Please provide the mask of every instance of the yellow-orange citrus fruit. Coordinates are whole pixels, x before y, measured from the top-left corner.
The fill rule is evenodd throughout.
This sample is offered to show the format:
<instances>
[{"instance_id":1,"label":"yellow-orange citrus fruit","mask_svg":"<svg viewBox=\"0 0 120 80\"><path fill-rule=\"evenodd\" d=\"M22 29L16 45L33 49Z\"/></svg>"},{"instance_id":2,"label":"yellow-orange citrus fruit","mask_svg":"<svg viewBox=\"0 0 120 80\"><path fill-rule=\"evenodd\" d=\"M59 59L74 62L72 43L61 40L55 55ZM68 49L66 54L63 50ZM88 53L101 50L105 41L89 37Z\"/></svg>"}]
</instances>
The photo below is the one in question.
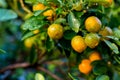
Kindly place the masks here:
<instances>
[{"instance_id":1,"label":"yellow-orange citrus fruit","mask_svg":"<svg viewBox=\"0 0 120 80\"><path fill-rule=\"evenodd\" d=\"M47 32L50 38L54 39L58 39L62 38L63 34L63 30L64 31L62 26L59 24L53 24L49 26Z\"/></svg>"},{"instance_id":2,"label":"yellow-orange citrus fruit","mask_svg":"<svg viewBox=\"0 0 120 80\"><path fill-rule=\"evenodd\" d=\"M43 14L45 17L46 15L48 20L52 20L52 18L55 14L53 10L48 10L44 12Z\"/></svg>"},{"instance_id":3,"label":"yellow-orange citrus fruit","mask_svg":"<svg viewBox=\"0 0 120 80\"><path fill-rule=\"evenodd\" d=\"M34 42L34 38L33 37L25 39L24 44L27 48L31 48L33 46Z\"/></svg>"},{"instance_id":4,"label":"yellow-orange citrus fruit","mask_svg":"<svg viewBox=\"0 0 120 80\"><path fill-rule=\"evenodd\" d=\"M52 20L52 17L56 15L55 14L54 9L51 9L46 11L42 14L47 17L48 20ZM43 10L48 7L40 3L33 6L33 11L42 10Z\"/></svg>"},{"instance_id":5,"label":"yellow-orange citrus fruit","mask_svg":"<svg viewBox=\"0 0 120 80\"><path fill-rule=\"evenodd\" d=\"M105 28L99 31L99 34L103 36L103 37L110 36L114 33L113 32L111 28L109 27L105 27ZM106 39L108 39L107 37Z\"/></svg>"},{"instance_id":6,"label":"yellow-orange citrus fruit","mask_svg":"<svg viewBox=\"0 0 120 80\"><path fill-rule=\"evenodd\" d=\"M87 45L86 45L84 40L82 36L77 36L73 37L71 41L71 45L74 50L79 53L83 52L87 47Z\"/></svg>"},{"instance_id":7,"label":"yellow-orange citrus fruit","mask_svg":"<svg viewBox=\"0 0 120 80\"><path fill-rule=\"evenodd\" d=\"M94 47L98 46L100 39L100 37L95 33L90 33L86 35L85 40L86 45L91 48L96 48Z\"/></svg>"},{"instance_id":8,"label":"yellow-orange citrus fruit","mask_svg":"<svg viewBox=\"0 0 120 80\"><path fill-rule=\"evenodd\" d=\"M98 32L100 29L102 24L100 20L96 17L95 16L92 16L88 17L85 21L85 27L88 32Z\"/></svg>"},{"instance_id":9,"label":"yellow-orange citrus fruit","mask_svg":"<svg viewBox=\"0 0 120 80\"><path fill-rule=\"evenodd\" d=\"M86 74L86 75L90 73L92 70L91 61L88 59L83 59L81 63L79 64L79 68L80 72Z\"/></svg>"},{"instance_id":10,"label":"yellow-orange citrus fruit","mask_svg":"<svg viewBox=\"0 0 120 80\"><path fill-rule=\"evenodd\" d=\"M45 6L41 3L37 3L39 4L33 5L33 11L42 10L43 10L47 7Z\"/></svg>"},{"instance_id":11,"label":"yellow-orange citrus fruit","mask_svg":"<svg viewBox=\"0 0 120 80\"><path fill-rule=\"evenodd\" d=\"M39 32L38 28L37 30L34 30L33 33L34 34L40 33Z\"/></svg>"},{"instance_id":12,"label":"yellow-orange citrus fruit","mask_svg":"<svg viewBox=\"0 0 120 80\"><path fill-rule=\"evenodd\" d=\"M96 60L101 60L102 59L100 53L96 51L94 51L90 53L89 58L91 62L95 61Z\"/></svg>"}]
</instances>

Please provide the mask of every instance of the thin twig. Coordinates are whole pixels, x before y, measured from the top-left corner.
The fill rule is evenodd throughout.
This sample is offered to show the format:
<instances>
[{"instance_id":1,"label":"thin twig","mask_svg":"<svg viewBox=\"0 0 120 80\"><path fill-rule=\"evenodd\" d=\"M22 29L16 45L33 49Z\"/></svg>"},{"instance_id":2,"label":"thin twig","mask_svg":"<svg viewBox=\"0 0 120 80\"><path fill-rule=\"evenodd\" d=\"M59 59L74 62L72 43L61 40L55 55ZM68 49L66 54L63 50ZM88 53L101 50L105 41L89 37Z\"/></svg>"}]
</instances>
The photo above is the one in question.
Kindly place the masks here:
<instances>
[{"instance_id":1,"label":"thin twig","mask_svg":"<svg viewBox=\"0 0 120 80\"><path fill-rule=\"evenodd\" d=\"M19 0L21 5L21 6L25 12L30 13L32 13L25 5L23 1L24 0Z\"/></svg>"},{"instance_id":2,"label":"thin twig","mask_svg":"<svg viewBox=\"0 0 120 80\"><path fill-rule=\"evenodd\" d=\"M8 66L0 70L0 73L4 72L8 70L17 69L15 68L19 68L23 67L21 68L29 67L31 65L27 62L23 62L25 63L18 63L11 65Z\"/></svg>"},{"instance_id":3,"label":"thin twig","mask_svg":"<svg viewBox=\"0 0 120 80\"><path fill-rule=\"evenodd\" d=\"M52 73L48 70L42 67L37 67L37 69L42 71L46 73L56 80L63 80L63 79Z\"/></svg>"}]
</instances>

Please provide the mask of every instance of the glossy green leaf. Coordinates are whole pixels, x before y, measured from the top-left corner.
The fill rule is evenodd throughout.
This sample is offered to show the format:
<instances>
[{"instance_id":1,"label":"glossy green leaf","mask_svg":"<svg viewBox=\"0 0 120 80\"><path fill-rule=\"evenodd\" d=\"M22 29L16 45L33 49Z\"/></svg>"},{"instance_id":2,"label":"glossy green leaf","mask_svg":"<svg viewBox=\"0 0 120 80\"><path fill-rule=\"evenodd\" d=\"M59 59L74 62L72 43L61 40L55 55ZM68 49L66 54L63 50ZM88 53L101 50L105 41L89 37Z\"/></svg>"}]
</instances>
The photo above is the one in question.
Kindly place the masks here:
<instances>
[{"instance_id":1,"label":"glossy green leaf","mask_svg":"<svg viewBox=\"0 0 120 80\"><path fill-rule=\"evenodd\" d=\"M110 80L109 76L105 75L101 75L99 76L94 80Z\"/></svg>"},{"instance_id":2,"label":"glossy green leaf","mask_svg":"<svg viewBox=\"0 0 120 80\"><path fill-rule=\"evenodd\" d=\"M43 19L45 17L41 16L38 16L34 17L29 18L31 19L26 20L24 24L22 25L22 29L25 30L35 30L40 28L47 24L45 20L44 22Z\"/></svg>"},{"instance_id":3,"label":"glossy green leaf","mask_svg":"<svg viewBox=\"0 0 120 80\"><path fill-rule=\"evenodd\" d=\"M5 21L17 18L17 14L13 11L8 9L0 9L0 21Z\"/></svg>"},{"instance_id":4,"label":"glossy green leaf","mask_svg":"<svg viewBox=\"0 0 120 80\"><path fill-rule=\"evenodd\" d=\"M68 23L72 30L76 32L78 32L79 31L80 23L73 13L71 11L68 15Z\"/></svg>"},{"instance_id":5,"label":"glossy green leaf","mask_svg":"<svg viewBox=\"0 0 120 80\"><path fill-rule=\"evenodd\" d=\"M44 76L40 73L36 73L35 76L35 80L45 80Z\"/></svg>"},{"instance_id":6,"label":"glossy green leaf","mask_svg":"<svg viewBox=\"0 0 120 80\"><path fill-rule=\"evenodd\" d=\"M108 46L114 53L119 54L119 51L117 45L114 43L109 42L111 41L104 40L104 41Z\"/></svg>"}]
</instances>

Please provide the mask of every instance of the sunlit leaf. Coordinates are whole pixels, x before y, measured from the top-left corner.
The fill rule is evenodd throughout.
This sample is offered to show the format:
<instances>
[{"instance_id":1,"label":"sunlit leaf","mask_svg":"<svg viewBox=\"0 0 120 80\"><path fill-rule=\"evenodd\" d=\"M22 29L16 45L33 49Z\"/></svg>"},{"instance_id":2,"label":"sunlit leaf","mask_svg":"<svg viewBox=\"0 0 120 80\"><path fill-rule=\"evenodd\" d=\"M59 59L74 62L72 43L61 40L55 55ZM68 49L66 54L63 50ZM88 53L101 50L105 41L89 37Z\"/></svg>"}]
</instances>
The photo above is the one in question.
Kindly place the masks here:
<instances>
[{"instance_id":1,"label":"sunlit leaf","mask_svg":"<svg viewBox=\"0 0 120 80\"><path fill-rule=\"evenodd\" d=\"M35 30L40 28L47 24L47 22L42 20L45 18L42 16L37 16L35 17L31 17L30 19L26 20L24 24L22 25L22 29L25 30Z\"/></svg>"},{"instance_id":2,"label":"sunlit leaf","mask_svg":"<svg viewBox=\"0 0 120 80\"><path fill-rule=\"evenodd\" d=\"M79 31L80 23L77 18L76 18L72 12L71 11L68 15L68 23L71 28L73 31L78 32Z\"/></svg>"}]
</instances>

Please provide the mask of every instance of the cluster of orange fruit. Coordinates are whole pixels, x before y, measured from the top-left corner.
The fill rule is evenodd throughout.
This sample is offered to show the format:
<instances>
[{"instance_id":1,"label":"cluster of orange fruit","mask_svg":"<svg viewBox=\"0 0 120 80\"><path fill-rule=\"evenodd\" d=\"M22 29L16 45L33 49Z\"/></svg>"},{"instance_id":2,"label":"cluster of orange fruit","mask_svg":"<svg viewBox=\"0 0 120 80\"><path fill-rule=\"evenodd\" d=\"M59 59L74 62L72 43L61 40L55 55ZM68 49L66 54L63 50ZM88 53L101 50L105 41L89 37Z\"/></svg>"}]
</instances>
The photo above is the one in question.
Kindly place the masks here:
<instances>
[{"instance_id":1,"label":"cluster of orange fruit","mask_svg":"<svg viewBox=\"0 0 120 80\"><path fill-rule=\"evenodd\" d=\"M88 32L89 32L85 37L84 39L82 36L78 35L72 38L71 43L72 47L76 52L80 53L84 51L87 47L87 46L93 49L94 48L99 45L100 40L109 39L105 37L108 36L112 35L112 29L109 27L103 27L105 28L101 29L102 24L100 20L96 17L95 16L92 16L88 17L85 21L85 27ZM99 35L103 36L101 37L101 39Z\"/></svg>"},{"instance_id":2,"label":"cluster of orange fruit","mask_svg":"<svg viewBox=\"0 0 120 80\"><path fill-rule=\"evenodd\" d=\"M43 16L46 16L48 20L52 20L53 16L55 16L55 13L54 8L56 7L52 7L52 8L48 10L43 13ZM37 3L39 4L35 4L33 7L33 11L44 10L48 7L41 3Z\"/></svg>"},{"instance_id":3,"label":"cluster of orange fruit","mask_svg":"<svg viewBox=\"0 0 120 80\"><path fill-rule=\"evenodd\" d=\"M90 53L89 58L90 59L83 59L79 65L79 69L81 73L82 71L82 73L87 75L88 74L92 71L92 67L91 63L94 61L99 60L103 59L102 58L99 52L95 51L94 51Z\"/></svg>"},{"instance_id":4,"label":"cluster of orange fruit","mask_svg":"<svg viewBox=\"0 0 120 80\"><path fill-rule=\"evenodd\" d=\"M83 37L79 35L76 36L72 38L71 43L72 47L76 52L81 53L87 48L87 46L92 49L98 46L98 45L101 39L102 42L105 38L106 39L108 40L110 39L105 37L107 36L111 36L113 33L111 28L109 27L107 27L101 28L102 24L100 20L96 17L95 16L92 16L88 17L85 21L85 28L88 32L88 34L84 37ZM85 73L83 74L87 74L91 72L92 71L92 67L91 62L95 61L96 60L101 60L101 58L100 53L96 52L92 52L89 57L89 59L83 59L81 63L79 64L79 68L80 72ZM101 36L101 37L99 36L100 34Z\"/></svg>"},{"instance_id":5,"label":"cluster of orange fruit","mask_svg":"<svg viewBox=\"0 0 120 80\"><path fill-rule=\"evenodd\" d=\"M109 39L107 36L111 36L113 33L111 28L109 27L102 27L102 23L100 19L98 17L94 16L89 16L85 21L85 28L87 32L87 35L83 36L79 35L74 36L71 41L71 45L73 49L74 50L79 53L82 53L87 47L87 46L92 49L98 46L98 45L101 39L101 41L104 41L104 39L110 40ZM92 67L91 63L96 60L100 60L102 59L100 53L96 51L94 51L90 53L89 58L90 59L83 59L79 65L79 68L80 72L85 73L83 74L87 74L91 72L92 71ZM53 39L61 39L63 37L64 29L62 25L60 24L56 24L54 23L52 24L48 27L47 32L48 36ZM55 16L55 12L54 9L50 8L52 9L46 10L48 11L43 12L43 16L46 16L48 20L53 20L51 19ZM46 9L48 7L40 3L33 6L33 11L42 10ZM25 44L29 44L27 42L28 42L32 42L28 40L28 41L27 40ZM35 34L39 32L35 31L34 31ZM29 45L27 46L29 47L33 44ZM112 0L108 0L111 2L112 2Z\"/></svg>"}]
</instances>

